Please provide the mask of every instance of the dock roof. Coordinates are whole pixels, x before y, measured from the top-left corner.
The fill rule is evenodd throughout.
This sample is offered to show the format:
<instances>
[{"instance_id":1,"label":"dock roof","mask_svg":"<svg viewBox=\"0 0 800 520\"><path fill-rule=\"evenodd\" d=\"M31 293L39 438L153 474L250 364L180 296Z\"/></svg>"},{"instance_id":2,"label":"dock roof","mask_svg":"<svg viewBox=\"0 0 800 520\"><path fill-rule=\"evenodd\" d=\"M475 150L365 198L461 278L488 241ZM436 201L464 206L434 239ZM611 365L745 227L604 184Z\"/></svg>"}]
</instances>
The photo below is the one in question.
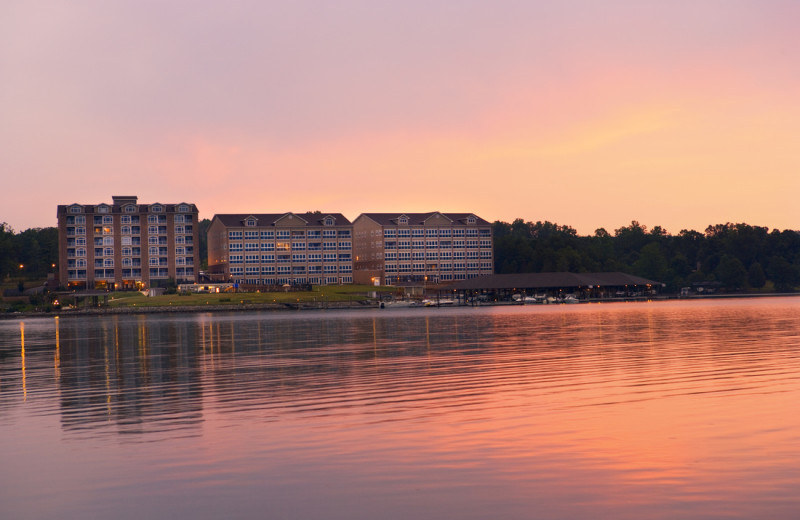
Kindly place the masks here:
<instances>
[{"instance_id":1,"label":"dock roof","mask_svg":"<svg viewBox=\"0 0 800 520\"><path fill-rule=\"evenodd\" d=\"M577 273L563 272L552 272L550 273L524 273L487 275L452 283L447 288L457 290L479 290L572 288L593 286L598 287L609 286L611 287L661 285L659 282L620 272Z\"/></svg>"}]
</instances>

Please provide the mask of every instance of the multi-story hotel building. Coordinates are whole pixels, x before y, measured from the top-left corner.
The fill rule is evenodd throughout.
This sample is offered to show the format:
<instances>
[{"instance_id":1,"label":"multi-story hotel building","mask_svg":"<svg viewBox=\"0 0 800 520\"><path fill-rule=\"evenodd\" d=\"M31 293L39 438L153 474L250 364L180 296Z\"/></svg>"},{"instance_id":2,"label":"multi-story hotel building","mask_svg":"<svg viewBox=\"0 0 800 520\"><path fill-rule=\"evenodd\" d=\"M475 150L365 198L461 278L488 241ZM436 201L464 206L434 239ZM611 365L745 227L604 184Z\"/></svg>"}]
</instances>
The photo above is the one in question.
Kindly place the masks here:
<instances>
[{"instance_id":1,"label":"multi-story hotel building","mask_svg":"<svg viewBox=\"0 0 800 520\"><path fill-rule=\"evenodd\" d=\"M491 224L473 214L432 212L428 213L363 213L353 221L356 283L395 285L425 283L435 284L467 279L493 273L493 252Z\"/></svg>"},{"instance_id":2,"label":"multi-story hotel building","mask_svg":"<svg viewBox=\"0 0 800 520\"><path fill-rule=\"evenodd\" d=\"M198 211L195 205L187 203L169 204L138 204L136 196L114 196L112 204L103 203L95 205L76 204L58 205L57 210L59 241L59 283L67 287L93 289L142 289L166 285L171 279L177 283L191 283L196 282L199 268L199 238Z\"/></svg>"},{"instance_id":3,"label":"multi-story hotel building","mask_svg":"<svg viewBox=\"0 0 800 520\"><path fill-rule=\"evenodd\" d=\"M209 274L214 280L250 285L348 284L353 282L352 223L340 213L285 213L281 214L219 214L214 216L208 231L208 256Z\"/></svg>"}]
</instances>

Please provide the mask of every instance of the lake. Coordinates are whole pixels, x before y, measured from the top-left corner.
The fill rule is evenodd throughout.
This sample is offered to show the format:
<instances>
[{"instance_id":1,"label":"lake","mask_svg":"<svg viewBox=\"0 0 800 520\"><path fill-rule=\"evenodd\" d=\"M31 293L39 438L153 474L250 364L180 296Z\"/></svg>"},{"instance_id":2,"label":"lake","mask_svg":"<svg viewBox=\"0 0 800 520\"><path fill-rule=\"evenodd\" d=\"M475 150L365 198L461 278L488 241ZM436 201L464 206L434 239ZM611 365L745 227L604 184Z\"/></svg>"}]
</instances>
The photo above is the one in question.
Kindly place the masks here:
<instances>
[{"instance_id":1,"label":"lake","mask_svg":"<svg viewBox=\"0 0 800 520\"><path fill-rule=\"evenodd\" d=\"M43 318L0 321L0 517L6 519L166 518L375 519L485 519L798 518L800 508L800 297L568 305L388 310L275 312Z\"/></svg>"}]
</instances>

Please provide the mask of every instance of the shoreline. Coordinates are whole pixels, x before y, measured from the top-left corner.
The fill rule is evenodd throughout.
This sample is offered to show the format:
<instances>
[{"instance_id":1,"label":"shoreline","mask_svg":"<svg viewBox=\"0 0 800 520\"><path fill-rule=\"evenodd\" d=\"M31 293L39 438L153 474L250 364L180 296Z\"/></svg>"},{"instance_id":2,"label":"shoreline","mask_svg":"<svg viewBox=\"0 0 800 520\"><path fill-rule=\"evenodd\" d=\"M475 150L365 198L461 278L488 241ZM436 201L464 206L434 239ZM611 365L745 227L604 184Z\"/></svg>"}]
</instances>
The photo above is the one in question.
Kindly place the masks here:
<instances>
[{"instance_id":1,"label":"shoreline","mask_svg":"<svg viewBox=\"0 0 800 520\"><path fill-rule=\"evenodd\" d=\"M8 313L0 313L0 320L10 320L22 318L53 317L65 318L74 317L171 313L236 312L259 311L277 312L327 310L327 309L340 310L380 309L380 302L373 300L355 300L344 302L331 302L231 304L176 306L171 305L143 307L97 307L84 309L64 310L51 312L43 311ZM578 304L601 303L650 302L657 301L729 299L744 298L800 297L800 293L766 293L764 294L731 294L707 295L642 297L632 298L616 298L581 300ZM568 305L563 303L546 304L538 303L500 302L482 302L474 304L468 304L440 306L445 308L466 307L527 306L552 305ZM423 306L403 308L431 308Z\"/></svg>"}]
</instances>

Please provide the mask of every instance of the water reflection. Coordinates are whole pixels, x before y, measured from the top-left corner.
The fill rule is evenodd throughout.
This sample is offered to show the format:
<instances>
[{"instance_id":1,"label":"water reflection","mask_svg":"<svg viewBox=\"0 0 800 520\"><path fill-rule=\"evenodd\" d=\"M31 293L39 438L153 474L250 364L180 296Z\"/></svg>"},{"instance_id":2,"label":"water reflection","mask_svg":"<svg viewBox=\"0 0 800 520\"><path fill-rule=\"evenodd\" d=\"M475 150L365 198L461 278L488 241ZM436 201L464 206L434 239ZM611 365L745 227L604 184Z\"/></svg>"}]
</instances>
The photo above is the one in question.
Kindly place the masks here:
<instances>
[{"instance_id":1,"label":"water reflection","mask_svg":"<svg viewBox=\"0 0 800 520\"><path fill-rule=\"evenodd\" d=\"M0 454L11 462L22 456L79 465L69 452L90 458L89 446L103 455L75 479L88 490L102 482L117 483L101 497L74 492L72 512L131 518L165 513L181 517L247 516L353 518L430 518L442 516L524 518L597 518L793 518L800 506L795 490L800 482L800 419L794 409L800 393L800 306L797 299L772 299L754 302L741 301L475 309L419 309L395 312L197 315L33 320L0 323L0 435L41 435L48 418L56 417L63 437L48 444ZM152 488L164 490L163 499L119 510L113 505ZM0 502L18 505L27 488L8 479L0 481ZM59 494L62 484L47 488Z\"/></svg>"}]
</instances>

